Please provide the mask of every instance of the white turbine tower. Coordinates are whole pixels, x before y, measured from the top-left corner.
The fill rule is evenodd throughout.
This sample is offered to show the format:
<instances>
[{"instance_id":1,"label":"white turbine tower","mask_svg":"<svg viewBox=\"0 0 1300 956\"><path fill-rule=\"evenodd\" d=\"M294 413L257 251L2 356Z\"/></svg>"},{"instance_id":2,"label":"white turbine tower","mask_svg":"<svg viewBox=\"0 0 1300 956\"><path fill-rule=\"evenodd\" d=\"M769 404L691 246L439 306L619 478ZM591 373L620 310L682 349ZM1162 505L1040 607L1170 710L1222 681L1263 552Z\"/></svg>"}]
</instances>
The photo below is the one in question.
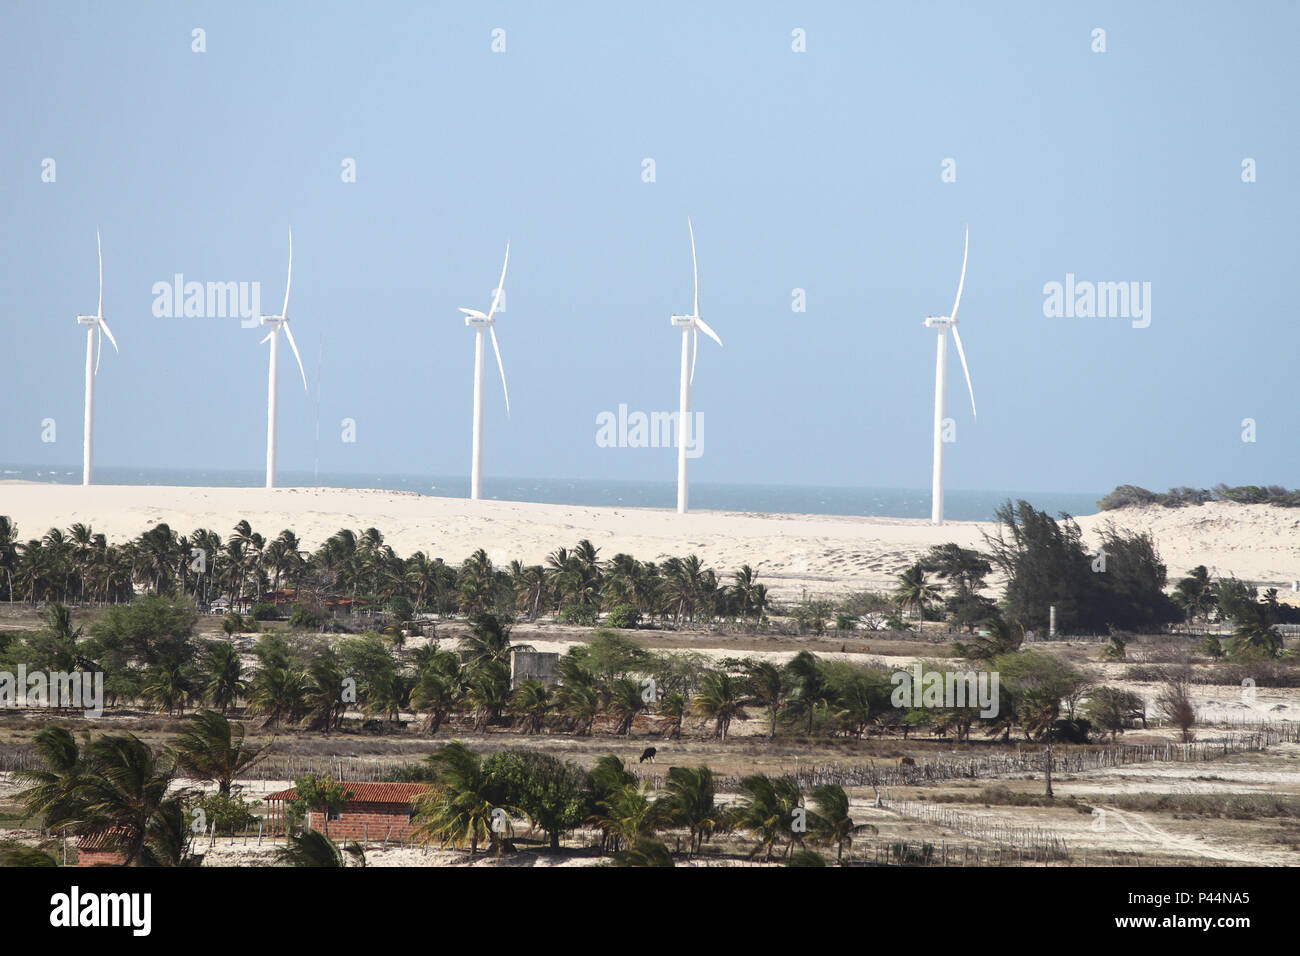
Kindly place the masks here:
<instances>
[{"instance_id":1,"label":"white turbine tower","mask_svg":"<svg viewBox=\"0 0 1300 956\"><path fill-rule=\"evenodd\" d=\"M115 338L103 318L102 307L103 274L102 259L102 242L97 228L97 243L99 263L99 303L96 315L77 315L77 323L87 327L85 379L85 401L83 447L83 485L91 485L93 478L93 433L94 411L94 383L102 353L102 335L107 334L116 352L119 351ZM96 346L96 336L98 340L98 350Z\"/></svg>"},{"instance_id":2,"label":"white turbine tower","mask_svg":"<svg viewBox=\"0 0 1300 956\"><path fill-rule=\"evenodd\" d=\"M269 328L269 332L259 344L270 343L268 390L268 411L266 469L266 488L275 488L277 407L277 365L279 332L284 331L300 369L305 393L309 391L302 362L290 328L287 313L292 273L292 232L290 228L289 233L289 263L284 304L280 315L262 315L259 322Z\"/></svg>"},{"instance_id":3,"label":"white turbine tower","mask_svg":"<svg viewBox=\"0 0 1300 956\"><path fill-rule=\"evenodd\" d=\"M503 385L507 417L510 413L508 392L503 364L495 331L495 315L500 305L509 256L510 245L508 240L501 276L488 313L462 307L458 310L465 314L465 324L475 329L475 356L473 418L473 437L470 498L477 501L481 496L481 475L484 344L485 328L490 334Z\"/></svg>"},{"instance_id":4,"label":"white turbine tower","mask_svg":"<svg viewBox=\"0 0 1300 956\"><path fill-rule=\"evenodd\" d=\"M677 512L684 515L688 509L688 464L687 451L690 427L690 387L693 382L698 351L699 335L701 331L722 346L722 341L714 330L699 315L699 304L698 264L692 223L688 216L688 229L690 233L695 287L693 314L687 315L671 315L671 325L682 328L680 395L677 435L678 441L678 489ZM693 333L694 348L690 347Z\"/></svg>"},{"instance_id":5,"label":"white turbine tower","mask_svg":"<svg viewBox=\"0 0 1300 956\"><path fill-rule=\"evenodd\" d=\"M971 400L973 417L977 418L971 381L957 324L958 309L964 283L969 240L969 230L967 226L961 274L954 304L951 315L946 317L929 317L924 320L924 326L938 330L934 421L934 454L932 484L932 523L938 525L943 523L943 481L944 447L943 435L945 400L947 330L951 329L965 375Z\"/></svg>"}]
</instances>

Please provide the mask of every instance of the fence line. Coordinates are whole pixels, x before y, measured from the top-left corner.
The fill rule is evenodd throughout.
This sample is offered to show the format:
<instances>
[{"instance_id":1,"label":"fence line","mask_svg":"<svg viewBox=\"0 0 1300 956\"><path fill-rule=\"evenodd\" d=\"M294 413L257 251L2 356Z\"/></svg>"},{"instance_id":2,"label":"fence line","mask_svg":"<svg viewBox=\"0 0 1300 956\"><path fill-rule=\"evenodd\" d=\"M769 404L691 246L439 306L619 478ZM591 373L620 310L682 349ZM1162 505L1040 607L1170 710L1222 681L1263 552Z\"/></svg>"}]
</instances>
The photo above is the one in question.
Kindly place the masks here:
<instances>
[{"instance_id":1,"label":"fence line","mask_svg":"<svg viewBox=\"0 0 1300 956\"><path fill-rule=\"evenodd\" d=\"M940 757L920 760L912 767L829 764L801 768L791 773L806 791L825 783L851 787L915 786L955 779L983 779L1042 771L1043 750L1021 750L1018 743L1016 753ZM1300 742L1300 723L1240 724L1241 732L1230 732L1224 737L1187 743L1113 744L1096 749L1054 752L1055 772L1072 773L1149 762L1191 762L1217 759L1230 754L1261 751L1282 742ZM335 779L356 782L381 782L394 770L417 761L424 755L417 753L348 757L321 755L272 754L239 776L243 780L293 780L309 774L328 774ZM44 768L44 762L30 745L0 750L0 773ZM719 778L719 790L735 790L743 776ZM663 776L634 767L632 771L662 787Z\"/></svg>"},{"instance_id":2,"label":"fence line","mask_svg":"<svg viewBox=\"0 0 1300 956\"><path fill-rule=\"evenodd\" d=\"M1043 827L1026 827L1007 824L995 819L910 800L895 800L887 794L882 794L880 800L881 806L902 816L943 827L978 840L1019 851L1019 861L1044 862L1069 858L1066 841Z\"/></svg>"},{"instance_id":3,"label":"fence line","mask_svg":"<svg viewBox=\"0 0 1300 956\"><path fill-rule=\"evenodd\" d=\"M824 784L836 784L846 787L916 786L956 779L987 779L1010 775L1043 772L1043 749L1021 750L1018 744L1016 753L942 757L919 761L911 767L830 764L798 769L791 774L805 791ZM1222 738L1185 743L1115 744L1092 750L1053 751L1053 768L1056 773L1072 773L1150 762L1191 762L1211 760L1232 754L1261 751L1282 742L1300 742L1300 725L1263 725L1259 729L1239 734L1231 733ZM719 790L735 789L744 777L732 776L719 780Z\"/></svg>"}]
</instances>

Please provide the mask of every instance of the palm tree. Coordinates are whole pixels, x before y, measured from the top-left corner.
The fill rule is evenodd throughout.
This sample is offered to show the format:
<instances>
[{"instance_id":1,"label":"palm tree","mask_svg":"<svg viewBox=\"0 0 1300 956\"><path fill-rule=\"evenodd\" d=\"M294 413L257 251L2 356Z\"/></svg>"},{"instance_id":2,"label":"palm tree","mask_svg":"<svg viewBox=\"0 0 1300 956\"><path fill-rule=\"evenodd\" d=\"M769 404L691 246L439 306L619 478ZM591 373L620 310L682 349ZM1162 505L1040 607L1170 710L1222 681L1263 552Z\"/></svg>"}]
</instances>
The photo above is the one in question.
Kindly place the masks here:
<instances>
[{"instance_id":1,"label":"palm tree","mask_svg":"<svg viewBox=\"0 0 1300 956\"><path fill-rule=\"evenodd\" d=\"M803 837L796 827L797 811L802 811L803 801L801 790L793 777L785 776L774 780L762 774L744 777L739 784L740 799L732 816L732 824L749 831L758 839L751 856L764 852L767 860L771 860L776 843L781 840L789 840L788 854Z\"/></svg>"},{"instance_id":2,"label":"palm tree","mask_svg":"<svg viewBox=\"0 0 1300 956\"><path fill-rule=\"evenodd\" d=\"M200 528L192 532L188 539L190 557L185 564L187 568L192 560L193 552L198 549L202 556L201 570L197 572L196 591L197 599L206 605L209 601L208 586L214 578L217 567L217 560L222 550L222 542L219 534L208 529Z\"/></svg>"},{"instance_id":3,"label":"palm tree","mask_svg":"<svg viewBox=\"0 0 1300 956\"><path fill-rule=\"evenodd\" d=\"M56 603L47 607L41 615L46 627L28 641L33 650L38 650L52 671L70 672L76 669L82 657L79 646L83 635L83 628L74 626L71 611L66 605Z\"/></svg>"},{"instance_id":4,"label":"palm tree","mask_svg":"<svg viewBox=\"0 0 1300 956\"><path fill-rule=\"evenodd\" d=\"M855 824L850 815L850 804L848 796L841 786L833 784L817 786L811 793L816 812L812 816L812 831L823 845L835 845L837 849L837 862L842 861L843 852L846 847L851 849L854 835L867 830L878 832L875 826L868 824Z\"/></svg>"},{"instance_id":5,"label":"palm tree","mask_svg":"<svg viewBox=\"0 0 1300 956\"><path fill-rule=\"evenodd\" d=\"M699 716L715 722L714 736L725 742L731 720L748 718L744 708L748 701L743 695L744 687L742 681L721 670L714 670L704 673L699 692L692 701L692 708Z\"/></svg>"},{"instance_id":6,"label":"palm tree","mask_svg":"<svg viewBox=\"0 0 1300 956\"><path fill-rule=\"evenodd\" d=\"M194 834L188 819L183 795L178 794L166 798L149 823L139 865L163 867L197 866L202 860L192 855L192 845Z\"/></svg>"},{"instance_id":7,"label":"palm tree","mask_svg":"<svg viewBox=\"0 0 1300 956\"><path fill-rule=\"evenodd\" d=\"M414 682L412 678L405 673L394 668L389 668L375 675L369 683L363 712L368 716L381 716L393 727L399 719L401 710L409 705Z\"/></svg>"},{"instance_id":8,"label":"palm tree","mask_svg":"<svg viewBox=\"0 0 1300 956\"><path fill-rule=\"evenodd\" d=\"M180 550L176 537L167 524L160 523L137 538L140 561L136 571L139 582L150 586L155 594L168 594L172 593L180 556Z\"/></svg>"},{"instance_id":9,"label":"palm tree","mask_svg":"<svg viewBox=\"0 0 1300 956\"><path fill-rule=\"evenodd\" d=\"M60 600L67 602L70 580L75 568L74 559L74 545L59 528L50 528L42 539L42 546L51 563L50 574L56 579L59 590Z\"/></svg>"},{"instance_id":10,"label":"palm tree","mask_svg":"<svg viewBox=\"0 0 1300 956\"><path fill-rule=\"evenodd\" d=\"M87 574L97 548L97 539L101 537L94 534L90 526L78 521L70 527L68 533L73 555L73 567L78 583L78 600L85 601Z\"/></svg>"},{"instance_id":11,"label":"palm tree","mask_svg":"<svg viewBox=\"0 0 1300 956\"><path fill-rule=\"evenodd\" d=\"M338 846L323 833L315 830L305 830L290 835L288 844L276 852L276 860L279 865L293 867L316 867L337 868L345 866L343 855Z\"/></svg>"},{"instance_id":12,"label":"palm tree","mask_svg":"<svg viewBox=\"0 0 1300 956\"><path fill-rule=\"evenodd\" d=\"M511 562L509 572L511 580L511 585L515 595L515 608L526 613L530 621L536 620L547 585L547 571L542 565L525 566L518 560Z\"/></svg>"},{"instance_id":13,"label":"palm tree","mask_svg":"<svg viewBox=\"0 0 1300 956\"><path fill-rule=\"evenodd\" d=\"M741 615L747 617L752 613L756 624L760 622L767 607L767 586L757 583L757 573L747 564L733 574L733 590L737 597Z\"/></svg>"},{"instance_id":14,"label":"palm tree","mask_svg":"<svg viewBox=\"0 0 1300 956\"><path fill-rule=\"evenodd\" d=\"M712 771L707 766L670 768L667 779L667 792L656 804L671 824L685 827L689 832L689 855L693 856L702 851L703 844L716 832L726 828L726 814L716 803L716 783Z\"/></svg>"},{"instance_id":15,"label":"palm tree","mask_svg":"<svg viewBox=\"0 0 1300 956\"><path fill-rule=\"evenodd\" d=\"M573 721L573 731L576 736L587 736L591 734L594 721L600 711L600 692L589 677L581 681L566 681L557 692L557 703L564 714Z\"/></svg>"},{"instance_id":16,"label":"palm tree","mask_svg":"<svg viewBox=\"0 0 1300 956\"><path fill-rule=\"evenodd\" d=\"M434 789L415 798L416 819L422 821L412 834L421 841L438 840L441 844L462 848L468 847L472 858L480 842L489 841L492 847L499 849L499 821L508 822L509 816L523 816L522 812L514 808L501 806L496 802L493 784L479 755L459 741L454 741L437 750L427 758L434 772Z\"/></svg>"},{"instance_id":17,"label":"palm tree","mask_svg":"<svg viewBox=\"0 0 1300 956\"><path fill-rule=\"evenodd\" d=\"M791 711L806 717L806 732L811 735L814 729L816 712L819 708L824 709L834 703L835 695L826 678L821 662L809 651L800 651L786 666L786 672L793 690L788 706Z\"/></svg>"},{"instance_id":18,"label":"palm tree","mask_svg":"<svg viewBox=\"0 0 1300 956\"><path fill-rule=\"evenodd\" d=\"M841 683L836 694L837 714L839 720L861 738L870 724L873 714L873 685L865 674L854 673Z\"/></svg>"},{"instance_id":19,"label":"palm tree","mask_svg":"<svg viewBox=\"0 0 1300 956\"><path fill-rule=\"evenodd\" d=\"M611 604L622 603L637 605L635 586L639 563L630 554L618 553L609 563L604 575L603 592L606 601Z\"/></svg>"},{"instance_id":20,"label":"palm tree","mask_svg":"<svg viewBox=\"0 0 1300 956\"><path fill-rule=\"evenodd\" d=\"M685 619L694 624L698 614L709 611L708 603L716 589L716 578L712 570L704 568L698 556L691 555L685 558L670 558L665 563L665 597L672 608L674 620L679 621Z\"/></svg>"},{"instance_id":21,"label":"palm tree","mask_svg":"<svg viewBox=\"0 0 1300 956\"><path fill-rule=\"evenodd\" d=\"M683 694L676 692L669 692L660 699L658 707L658 715L668 721L664 731L664 736L674 739L680 739L682 728L682 723L687 711L687 701Z\"/></svg>"},{"instance_id":22,"label":"palm tree","mask_svg":"<svg viewBox=\"0 0 1300 956\"><path fill-rule=\"evenodd\" d=\"M12 604L14 597L14 576L18 563L17 526L9 516L0 515L0 571L8 587L8 600Z\"/></svg>"},{"instance_id":23,"label":"palm tree","mask_svg":"<svg viewBox=\"0 0 1300 956\"><path fill-rule=\"evenodd\" d=\"M17 796L23 803L26 818L41 817L46 828L55 829L78 822L80 811L77 794L84 771L78 746L71 732L66 727L46 727L35 735L32 746L44 765L43 769L20 770L16 774L16 779L31 785Z\"/></svg>"},{"instance_id":24,"label":"palm tree","mask_svg":"<svg viewBox=\"0 0 1300 956\"><path fill-rule=\"evenodd\" d=\"M924 566L919 561L907 569L899 578L899 584L895 591L895 599L901 609L913 611L919 620L923 619L925 606L939 599L939 592L926 581Z\"/></svg>"},{"instance_id":25,"label":"palm tree","mask_svg":"<svg viewBox=\"0 0 1300 956\"><path fill-rule=\"evenodd\" d=\"M229 795L235 779L265 757L271 748L271 743L255 749L246 745L244 724L232 724L224 715L212 710L203 710L193 716L194 728L179 735L176 741L177 764L180 769L194 778L216 782L221 795Z\"/></svg>"},{"instance_id":26,"label":"palm tree","mask_svg":"<svg viewBox=\"0 0 1300 956\"><path fill-rule=\"evenodd\" d=\"M642 839L653 837L656 827L654 804L648 799L649 784L625 783L610 790L595 802L595 810L589 821L600 829L615 852L623 845L630 846Z\"/></svg>"},{"instance_id":27,"label":"palm tree","mask_svg":"<svg viewBox=\"0 0 1300 956\"><path fill-rule=\"evenodd\" d=\"M206 646L203 658L203 669L201 677L201 693L203 700L215 707L224 715L247 690L248 685L242 676L242 663L239 653L232 644L222 641L212 641Z\"/></svg>"},{"instance_id":28,"label":"palm tree","mask_svg":"<svg viewBox=\"0 0 1300 956\"><path fill-rule=\"evenodd\" d=\"M430 734L435 734L451 712L459 706L464 693L464 681L458 656L450 652L435 650L420 669L411 696L411 703L416 710L428 713L423 729Z\"/></svg>"},{"instance_id":29,"label":"palm tree","mask_svg":"<svg viewBox=\"0 0 1300 956\"><path fill-rule=\"evenodd\" d=\"M183 664L173 660L163 660L148 670L142 689L142 697L147 704L166 710L168 716L178 712L183 715L186 702L191 695L192 683L188 670Z\"/></svg>"},{"instance_id":30,"label":"palm tree","mask_svg":"<svg viewBox=\"0 0 1300 956\"><path fill-rule=\"evenodd\" d=\"M605 687L605 708L615 720L615 735L629 735L635 716L644 709L645 703L639 683L632 678L624 676L616 678Z\"/></svg>"},{"instance_id":31,"label":"palm tree","mask_svg":"<svg viewBox=\"0 0 1300 956\"><path fill-rule=\"evenodd\" d=\"M486 731L489 724L497 719L510 702L510 672L507 664L489 660L481 663L470 671L465 699L475 711L475 729L480 732Z\"/></svg>"},{"instance_id":32,"label":"palm tree","mask_svg":"<svg viewBox=\"0 0 1300 956\"><path fill-rule=\"evenodd\" d=\"M277 601L281 577L285 577L286 581L296 586L305 566L304 556L298 536L290 529L284 529L277 538L268 545L265 552L266 563L273 573L273 588L277 593Z\"/></svg>"},{"instance_id":33,"label":"palm tree","mask_svg":"<svg viewBox=\"0 0 1300 956\"><path fill-rule=\"evenodd\" d=\"M303 714L307 689L307 681L303 674L285 667L269 666L259 671L253 683L253 688L248 701L248 713L267 717L262 725L278 729L283 720L294 721Z\"/></svg>"},{"instance_id":34,"label":"palm tree","mask_svg":"<svg viewBox=\"0 0 1300 956\"><path fill-rule=\"evenodd\" d=\"M416 610L426 609L428 598L437 592L439 562L432 561L421 551L417 551L407 559L405 566L405 580L408 588L415 590L412 600Z\"/></svg>"},{"instance_id":35,"label":"palm tree","mask_svg":"<svg viewBox=\"0 0 1300 956\"><path fill-rule=\"evenodd\" d=\"M1207 620L1217 605L1216 593L1207 568L1203 565L1195 567L1185 578L1178 581L1171 598L1184 610L1188 623L1194 623L1197 618Z\"/></svg>"},{"instance_id":36,"label":"palm tree","mask_svg":"<svg viewBox=\"0 0 1300 956\"><path fill-rule=\"evenodd\" d=\"M327 649L313 658L309 665L303 684L302 712L311 727L322 730L328 735L332 729L341 726L347 703L345 696L345 680L338 657L332 649Z\"/></svg>"},{"instance_id":37,"label":"palm tree","mask_svg":"<svg viewBox=\"0 0 1300 956\"><path fill-rule=\"evenodd\" d=\"M791 688L782 669L769 661L763 661L749 665L747 689L756 705L763 706L769 713L769 740L776 736L778 718L789 697Z\"/></svg>"},{"instance_id":38,"label":"palm tree","mask_svg":"<svg viewBox=\"0 0 1300 956\"><path fill-rule=\"evenodd\" d=\"M484 615L494 606L495 573L490 560L483 549L478 549L462 564L458 578L458 585L461 607L466 614L475 615Z\"/></svg>"},{"instance_id":39,"label":"palm tree","mask_svg":"<svg viewBox=\"0 0 1300 956\"><path fill-rule=\"evenodd\" d=\"M649 839L636 840L629 848L616 854L613 865L620 867L671 867L675 866L670 850L661 842Z\"/></svg>"},{"instance_id":40,"label":"palm tree","mask_svg":"<svg viewBox=\"0 0 1300 956\"><path fill-rule=\"evenodd\" d=\"M99 736L86 747L86 759L89 769L77 787L76 796L83 810L79 825L82 832L109 831L118 835L118 845L128 866L143 862L147 840L160 814L171 812L176 798L166 796L174 776L174 766L167 760L159 760L150 746L132 733Z\"/></svg>"},{"instance_id":41,"label":"palm tree","mask_svg":"<svg viewBox=\"0 0 1300 956\"><path fill-rule=\"evenodd\" d=\"M509 627L495 615L490 613L482 613L471 618L469 632L460 639L460 650L464 653L466 666L473 669L486 662L509 664L511 648Z\"/></svg>"},{"instance_id":42,"label":"palm tree","mask_svg":"<svg viewBox=\"0 0 1300 956\"><path fill-rule=\"evenodd\" d=\"M548 715L555 707L554 696L549 687L534 679L528 679L521 682L513 694L511 707L524 718L523 725L526 733L539 733Z\"/></svg>"}]
</instances>

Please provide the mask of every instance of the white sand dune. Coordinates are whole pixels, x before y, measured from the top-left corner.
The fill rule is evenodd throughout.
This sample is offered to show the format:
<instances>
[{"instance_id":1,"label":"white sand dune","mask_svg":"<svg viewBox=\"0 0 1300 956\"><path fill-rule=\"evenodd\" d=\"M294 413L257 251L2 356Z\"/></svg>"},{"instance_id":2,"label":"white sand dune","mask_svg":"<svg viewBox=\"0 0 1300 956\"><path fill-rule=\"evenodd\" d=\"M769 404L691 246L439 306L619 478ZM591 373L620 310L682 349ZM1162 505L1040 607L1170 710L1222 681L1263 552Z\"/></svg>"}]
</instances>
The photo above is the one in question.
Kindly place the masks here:
<instances>
[{"instance_id":1,"label":"white sand dune","mask_svg":"<svg viewBox=\"0 0 1300 956\"><path fill-rule=\"evenodd\" d=\"M290 527L310 549L341 528L378 528L399 555L420 551L455 564L482 547L496 564L514 559L539 563L553 550L589 538L605 559L623 551L646 561L694 553L722 574L751 564L779 599L863 588L888 589L902 570L932 545L948 542L979 548L992 524L954 521L938 528L921 519L696 511L684 516L665 510L466 500L388 491L321 488L282 489L64 485L29 482L0 482L0 513L17 521L21 540L40 536L49 528L83 522L115 542L126 540L163 521L184 535L202 526L226 535L241 518L268 538ZM1088 538L1106 521L1153 533L1172 578L1199 564L1252 581L1288 588L1300 575L1300 510L1218 503L1187 509L1127 509L1078 519Z\"/></svg>"}]
</instances>

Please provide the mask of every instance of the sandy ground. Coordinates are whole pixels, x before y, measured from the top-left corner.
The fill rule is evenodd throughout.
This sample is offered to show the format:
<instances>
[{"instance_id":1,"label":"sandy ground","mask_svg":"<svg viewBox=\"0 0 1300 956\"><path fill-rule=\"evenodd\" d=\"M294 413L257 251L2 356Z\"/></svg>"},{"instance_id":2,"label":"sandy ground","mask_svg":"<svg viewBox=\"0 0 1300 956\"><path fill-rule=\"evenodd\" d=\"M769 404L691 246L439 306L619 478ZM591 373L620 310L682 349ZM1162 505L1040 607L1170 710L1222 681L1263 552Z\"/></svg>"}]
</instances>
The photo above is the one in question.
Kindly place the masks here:
<instances>
[{"instance_id":1,"label":"sandy ground","mask_svg":"<svg viewBox=\"0 0 1300 956\"><path fill-rule=\"evenodd\" d=\"M83 522L117 542L134 537L161 521L186 534L202 526L226 534L242 517L267 538L292 527L307 548L314 548L339 529L376 527L403 557L417 550L457 563L480 547L499 565L515 559L538 564L553 550L589 538L605 559L621 551L651 561L694 553L722 574L749 563L780 599L797 598L804 589L816 593L892 588L897 575L932 545L949 542L981 548L987 523L951 522L937 528L920 519L695 511L684 517L668 510L592 507L454 499L386 491L298 488L277 489L59 485L27 482L0 482L0 512L17 521L20 539L38 536L50 527ZM1218 503L1187 509L1127 509L1078 519L1089 541L1106 521L1152 533L1173 577L1199 564L1259 583L1287 588L1300 576L1300 510Z\"/></svg>"}]
</instances>

